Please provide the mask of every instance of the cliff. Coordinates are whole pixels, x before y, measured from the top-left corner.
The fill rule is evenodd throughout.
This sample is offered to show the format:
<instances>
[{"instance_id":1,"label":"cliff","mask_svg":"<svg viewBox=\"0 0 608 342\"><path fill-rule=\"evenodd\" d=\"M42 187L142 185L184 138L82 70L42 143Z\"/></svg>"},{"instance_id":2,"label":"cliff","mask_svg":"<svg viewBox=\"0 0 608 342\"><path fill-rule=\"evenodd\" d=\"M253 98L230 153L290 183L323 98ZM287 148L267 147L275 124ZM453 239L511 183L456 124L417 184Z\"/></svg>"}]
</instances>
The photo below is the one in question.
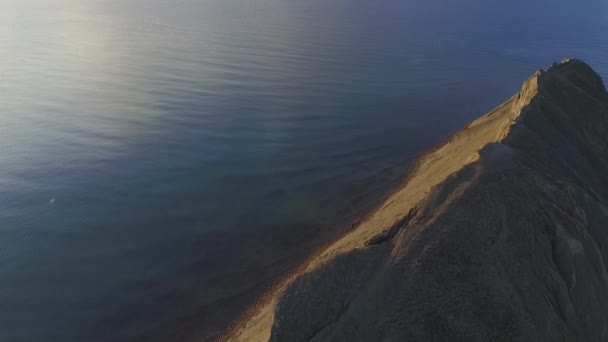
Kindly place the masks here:
<instances>
[{"instance_id":1,"label":"cliff","mask_svg":"<svg viewBox=\"0 0 608 342\"><path fill-rule=\"evenodd\" d=\"M241 323L228 339L236 341L608 341L608 121L608 96L601 77L582 61L566 60L534 75L525 82L520 92L493 111L471 123L439 147L419 159L404 185L365 221L319 255Z\"/></svg>"}]
</instances>

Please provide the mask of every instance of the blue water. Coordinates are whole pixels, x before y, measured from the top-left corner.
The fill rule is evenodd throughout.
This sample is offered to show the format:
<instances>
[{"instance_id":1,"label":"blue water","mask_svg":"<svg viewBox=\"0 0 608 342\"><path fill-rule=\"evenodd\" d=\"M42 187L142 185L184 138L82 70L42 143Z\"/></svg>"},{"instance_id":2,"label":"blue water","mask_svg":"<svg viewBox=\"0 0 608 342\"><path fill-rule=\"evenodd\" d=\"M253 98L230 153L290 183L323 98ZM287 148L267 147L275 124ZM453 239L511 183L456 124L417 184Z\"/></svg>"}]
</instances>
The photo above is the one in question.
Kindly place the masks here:
<instances>
[{"instance_id":1,"label":"blue water","mask_svg":"<svg viewBox=\"0 0 608 342\"><path fill-rule=\"evenodd\" d=\"M342 231L359 215L375 205L402 176L415 156L464 124L509 97L534 70L569 56L584 59L604 76L608 76L608 3L604 1L390 0L386 1L340 0L0 0L0 341L183 341L211 339L263 289L326 239Z\"/></svg>"}]
</instances>

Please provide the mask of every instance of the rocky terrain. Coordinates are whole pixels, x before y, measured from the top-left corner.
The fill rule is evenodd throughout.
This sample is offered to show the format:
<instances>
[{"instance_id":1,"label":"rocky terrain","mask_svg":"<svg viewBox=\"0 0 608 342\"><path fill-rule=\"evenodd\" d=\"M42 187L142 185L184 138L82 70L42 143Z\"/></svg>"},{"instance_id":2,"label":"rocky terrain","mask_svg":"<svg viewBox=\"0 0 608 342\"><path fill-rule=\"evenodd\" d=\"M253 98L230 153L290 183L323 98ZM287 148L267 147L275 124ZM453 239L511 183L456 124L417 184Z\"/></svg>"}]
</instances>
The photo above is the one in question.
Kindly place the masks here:
<instances>
[{"instance_id":1,"label":"rocky terrain","mask_svg":"<svg viewBox=\"0 0 608 342\"><path fill-rule=\"evenodd\" d=\"M520 92L491 112L471 123L440 146L419 159L403 186L367 219L320 254L244 318L226 339L235 341L608 341L608 118L608 96L601 77L582 61L566 60L534 75L525 82Z\"/></svg>"}]
</instances>

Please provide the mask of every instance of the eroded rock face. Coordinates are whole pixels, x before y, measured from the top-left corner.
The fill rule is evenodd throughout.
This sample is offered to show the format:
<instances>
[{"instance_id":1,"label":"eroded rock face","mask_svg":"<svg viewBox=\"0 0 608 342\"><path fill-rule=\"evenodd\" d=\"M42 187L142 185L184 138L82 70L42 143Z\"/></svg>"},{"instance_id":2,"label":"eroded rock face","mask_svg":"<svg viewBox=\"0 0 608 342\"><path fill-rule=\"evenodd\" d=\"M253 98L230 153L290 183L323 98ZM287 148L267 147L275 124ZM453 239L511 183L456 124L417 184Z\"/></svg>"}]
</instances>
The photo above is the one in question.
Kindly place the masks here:
<instances>
[{"instance_id":1,"label":"eroded rock face","mask_svg":"<svg viewBox=\"0 0 608 342\"><path fill-rule=\"evenodd\" d=\"M608 136L608 96L601 78L589 66L578 60L567 60L535 75L524 84L521 92L490 113L473 122L443 145L421 158L405 186L394 194L371 218L320 255L307 270L278 293L272 312L270 341L608 341Z\"/></svg>"}]
</instances>

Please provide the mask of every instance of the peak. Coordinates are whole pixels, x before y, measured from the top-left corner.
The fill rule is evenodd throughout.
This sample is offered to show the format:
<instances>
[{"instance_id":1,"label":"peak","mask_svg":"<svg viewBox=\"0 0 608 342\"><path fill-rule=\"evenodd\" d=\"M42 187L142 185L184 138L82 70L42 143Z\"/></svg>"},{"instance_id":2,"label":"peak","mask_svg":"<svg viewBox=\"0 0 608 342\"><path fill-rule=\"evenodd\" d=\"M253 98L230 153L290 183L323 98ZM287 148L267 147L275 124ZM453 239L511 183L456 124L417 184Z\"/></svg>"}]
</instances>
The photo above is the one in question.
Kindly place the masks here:
<instances>
[{"instance_id":1,"label":"peak","mask_svg":"<svg viewBox=\"0 0 608 342\"><path fill-rule=\"evenodd\" d=\"M574 58L567 58L558 63L556 62L551 65L548 69L548 71L562 67L567 66L581 68L581 67L590 69L590 66L581 60Z\"/></svg>"},{"instance_id":2,"label":"peak","mask_svg":"<svg viewBox=\"0 0 608 342\"><path fill-rule=\"evenodd\" d=\"M594 95L599 95L607 92L603 81L600 75L592 69L593 68L581 60L568 58L559 63L554 63L548 68L546 72L543 72L541 77L543 86L566 86L567 83L574 85L579 88Z\"/></svg>"},{"instance_id":3,"label":"peak","mask_svg":"<svg viewBox=\"0 0 608 342\"><path fill-rule=\"evenodd\" d=\"M596 90L601 89L605 89L601 76L593 70L593 68L586 63L578 59L568 58L559 63L555 62L546 70L541 69L535 72L529 80L524 83L524 87L532 80L541 84L551 83L552 81L556 81L555 78L559 78L571 81L584 81L587 85L595 88Z\"/></svg>"},{"instance_id":4,"label":"peak","mask_svg":"<svg viewBox=\"0 0 608 342\"><path fill-rule=\"evenodd\" d=\"M523 85L513 106L513 111L515 116L520 115L521 111L533 101L540 94L542 94L541 98L555 98L560 96L565 90L572 87L577 88L595 97L600 97L606 94L606 89L603 81L600 75L596 72L586 63L578 59L568 58L559 63L553 63L546 71L541 69L535 72Z\"/></svg>"}]
</instances>

